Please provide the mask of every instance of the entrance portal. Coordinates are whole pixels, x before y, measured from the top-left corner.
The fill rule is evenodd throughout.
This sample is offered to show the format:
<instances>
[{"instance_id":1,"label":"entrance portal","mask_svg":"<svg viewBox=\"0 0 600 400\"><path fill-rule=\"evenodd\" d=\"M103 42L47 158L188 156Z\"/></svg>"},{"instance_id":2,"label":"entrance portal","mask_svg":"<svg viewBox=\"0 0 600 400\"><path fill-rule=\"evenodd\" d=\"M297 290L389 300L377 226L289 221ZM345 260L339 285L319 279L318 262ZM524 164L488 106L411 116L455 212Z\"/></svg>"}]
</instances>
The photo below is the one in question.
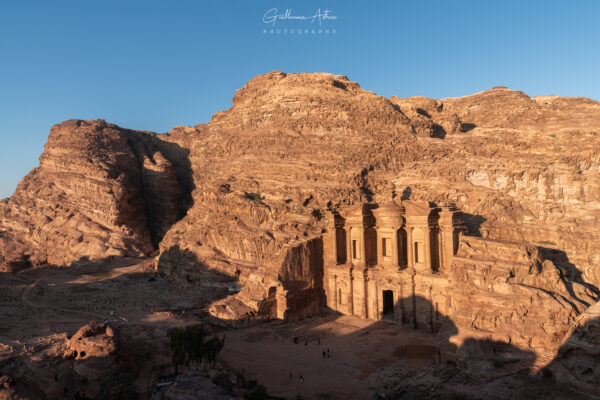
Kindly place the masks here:
<instances>
[{"instance_id":1,"label":"entrance portal","mask_svg":"<svg viewBox=\"0 0 600 400\"><path fill-rule=\"evenodd\" d=\"M394 314L394 300L393 291L391 290L385 290L382 292L383 296L383 316L387 315Z\"/></svg>"}]
</instances>

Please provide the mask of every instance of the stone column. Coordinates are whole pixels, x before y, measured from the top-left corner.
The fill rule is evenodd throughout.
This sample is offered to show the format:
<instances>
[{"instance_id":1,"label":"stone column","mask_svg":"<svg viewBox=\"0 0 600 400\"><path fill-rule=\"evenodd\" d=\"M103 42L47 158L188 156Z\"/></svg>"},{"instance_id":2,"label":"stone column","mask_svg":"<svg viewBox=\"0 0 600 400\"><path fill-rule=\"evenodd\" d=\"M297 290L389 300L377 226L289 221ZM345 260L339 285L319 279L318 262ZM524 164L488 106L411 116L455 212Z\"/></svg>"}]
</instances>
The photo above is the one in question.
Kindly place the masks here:
<instances>
[{"instance_id":1,"label":"stone column","mask_svg":"<svg viewBox=\"0 0 600 400\"><path fill-rule=\"evenodd\" d=\"M364 227L359 227L361 228L358 228L360 232L360 239L361 241L359 258L360 260L360 265L366 265L366 251L367 247L366 240L366 231Z\"/></svg>"},{"instance_id":2,"label":"stone column","mask_svg":"<svg viewBox=\"0 0 600 400\"><path fill-rule=\"evenodd\" d=\"M441 234L439 235L443 237L443 246L442 250L444 262L442 265L447 269L450 269L453 257L454 257L454 250L455 246L454 239L455 241L454 228L451 226L446 226L441 229Z\"/></svg>"},{"instance_id":3,"label":"stone column","mask_svg":"<svg viewBox=\"0 0 600 400\"><path fill-rule=\"evenodd\" d=\"M286 320L287 318L287 311L288 307L287 302L287 295L288 291L283 289L281 286L276 289L277 319Z\"/></svg>"},{"instance_id":4,"label":"stone column","mask_svg":"<svg viewBox=\"0 0 600 400\"><path fill-rule=\"evenodd\" d=\"M349 285L350 286L348 299L349 305L350 315L355 315L354 312L354 276L353 269L351 266L350 270L350 274Z\"/></svg>"},{"instance_id":5,"label":"stone column","mask_svg":"<svg viewBox=\"0 0 600 400\"><path fill-rule=\"evenodd\" d=\"M379 229L376 229L376 238L377 236L376 242L377 262L377 264L381 265L382 263L383 258L382 247L382 240L383 238Z\"/></svg>"},{"instance_id":6,"label":"stone column","mask_svg":"<svg viewBox=\"0 0 600 400\"><path fill-rule=\"evenodd\" d=\"M352 227L348 227L346 234L346 255L347 253L346 262L348 264L352 264L353 260L352 247Z\"/></svg>"},{"instance_id":7,"label":"stone column","mask_svg":"<svg viewBox=\"0 0 600 400\"><path fill-rule=\"evenodd\" d=\"M407 238L407 266L410 268L414 268L415 264L414 259L414 253L413 255L414 249L414 244L412 240L412 232L413 228L412 227L408 227L406 228Z\"/></svg>"},{"instance_id":8,"label":"stone column","mask_svg":"<svg viewBox=\"0 0 600 400\"><path fill-rule=\"evenodd\" d=\"M437 232L438 246L438 270L443 270L445 265L444 251L443 242L444 241L443 234L440 228Z\"/></svg>"},{"instance_id":9,"label":"stone column","mask_svg":"<svg viewBox=\"0 0 600 400\"><path fill-rule=\"evenodd\" d=\"M398 285L396 290L394 290L394 318L397 322L401 322L401 292L400 285Z\"/></svg>"},{"instance_id":10,"label":"stone column","mask_svg":"<svg viewBox=\"0 0 600 400\"><path fill-rule=\"evenodd\" d=\"M366 318L365 299L365 281L364 271L363 267L353 268L353 276L352 280L353 292L353 301L352 305L353 309L353 314L362 318Z\"/></svg>"},{"instance_id":11,"label":"stone column","mask_svg":"<svg viewBox=\"0 0 600 400\"><path fill-rule=\"evenodd\" d=\"M331 242L330 246L332 265L337 265L338 263L338 256L337 235L337 229L334 223L332 226L331 224L331 231L330 238Z\"/></svg>"},{"instance_id":12,"label":"stone column","mask_svg":"<svg viewBox=\"0 0 600 400\"><path fill-rule=\"evenodd\" d=\"M456 241L455 232L464 232L466 229L462 216L462 212L453 207L445 207L440 214L440 218L438 223L440 232L441 243L440 262L440 269L450 269L454 255L454 250L457 245Z\"/></svg>"},{"instance_id":13,"label":"stone column","mask_svg":"<svg viewBox=\"0 0 600 400\"><path fill-rule=\"evenodd\" d=\"M430 272L432 271L431 254L431 231L429 226L426 226L422 229L424 229L424 267L425 271Z\"/></svg>"},{"instance_id":14,"label":"stone column","mask_svg":"<svg viewBox=\"0 0 600 400\"><path fill-rule=\"evenodd\" d=\"M395 226L392 231L391 245L392 247L392 262L394 266L398 267L400 264L399 262L400 258L400 251L399 238L398 233L399 235L399 229Z\"/></svg>"},{"instance_id":15,"label":"stone column","mask_svg":"<svg viewBox=\"0 0 600 400\"><path fill-rule=\"evenodd\" d=\"M368 274L368 294L369 298L368 317L370 319L379 320L378 313L378 301L377 296L378 292L377 287L376 280L372 279Z\"/></svg>"},{"instance_id":16,"label":"stone column","mask_svg":"<svg viewBox=\"0 0 600 400\"><path fill-rule=\"evenodd\" d=\"M334 302L334 306L333 307L330 305L331 308L337 311L339 311L339 306L340 300L338 297L337 279L337 275L334 275L333 284L333 290L334 294L333 298Z\"/></svg>"},{"instance_id":17,"label":"stone column","mask_svg":"<svg viewBox=\"0 0 600 400\"><path fill-rule=\"evenodd\" d=\"M381 305L379 297L381 292L380 289L377 284L374 284L375 289L374 296L375 305L374 314L374 319L379 320L381 319L381 308L380 310Z\"/></svg>"},{"instance_id":18,"label":"stone column","mask_svg":"<svg viewBox=\"0 0 600 400\"><path fill-rule=\"evenodd\" d=\"M369 297L368 283L369 279L367 272L367 268L365 268L364 273L363 280L364 278L364 309L363 318L368 319L369 315L369 307L368 303Z\"/></svg>"}]
</instances>

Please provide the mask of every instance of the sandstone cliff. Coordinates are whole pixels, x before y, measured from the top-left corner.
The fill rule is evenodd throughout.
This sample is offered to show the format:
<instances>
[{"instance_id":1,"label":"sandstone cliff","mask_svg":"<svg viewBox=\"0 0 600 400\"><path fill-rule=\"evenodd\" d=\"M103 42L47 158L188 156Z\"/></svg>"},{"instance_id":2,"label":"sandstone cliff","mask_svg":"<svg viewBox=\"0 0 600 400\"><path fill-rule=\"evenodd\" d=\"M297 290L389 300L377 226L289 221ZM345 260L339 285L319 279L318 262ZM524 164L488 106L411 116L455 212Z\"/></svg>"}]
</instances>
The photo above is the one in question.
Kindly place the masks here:
<instances>
[{"instance_id":1,"label":"sandstone cliff","mask_svg":"<svg viewBox=\"0 0 600 400\"><path fill-rule=\"evenodd\" d=\"M450 340L459 346L467 338L477 338L491 340L501 343L508 343L521 349L535 352L540 357L554 357L556 349L569 337L569 329L579 314L598 300L598 291L560 263L560 256L553 251L529 244L466 236L462 238L457 256L455 256L449 278L449 284L444 293L448 301L445 313L459 332ZM468 363L469 355L457 355L464 363Z\"/></svg>"},{"instance_id":2,"label":"sandstone cliff","mask_svg":"<svg viewBox=\"0 0 600 400\"><path fill-rule=\"evenodd\" d=\"M158 261L158 269L168 274L181 274L181 270L193 271L200 261L263 287L265 298L269 289L279 285L280 291L290 287L309 289L322 286L322 282L313 281L314 272L301 270L310 266L302 261L300 248L311 239L321 236L325 225L324 214L328 208L341 207L372 196L371 175L374 170L387 168L418 157L418 143L408 118L389 100L363 90L345 77L328 74L289 74L274 72L254 79L236 93L232 109L215 114L210 124L186 129L178 128L171 132L171 140L190 143L190 159L194 174L194 205L185 217L169 231L160 245L163 252ZM190 258L181 251L168 251L176 247L196 255ZM306 279L301 285L298 276Z\"/></svg>"},{"instance_id":3,"label":"sandstone cliff","mask_svg":"<svg viewBox=\"0 0 600 400\"><path fill-rule=\"evenodd\" d=\"M557 347L568 326L596 297L600 281L600 200L599 103L585 98L535 97L500 87L465 97L437 100L418 97L387 99L365 90L341 75L271 73L253 78L233 97L233 108L215 114L209 124L175 128L165 136L128 130L100 121L68 121L53 128L39 167L26 176L13 196L0 205L0 249L5 270L46 262L63 264L85 257L149 253L159 245L158 271L182 282L202 279L202 268L209 266L240 279L246 289L214 307L230 319L262 313L282 317L287 309L302 313L303 302L313 309L322 304L323 274L319 271L320 239L326 229L325 211L345 209L360 202L390 198L428 201L440 205L452 203L464 210L469 233L492 241L469 240L473 248L462 248L450 281L461 287L449 312L461 325L484 332L497 329L496 337L536 345L535 333L542 332ZM519 333L526 316L531 316L532 333ZM285 310L272 309L269 302L275 298L286 303ZM545 324L546 314L532 309L548 307L554 324ZM514 304L521 301L536 305L514 312ZM460 309L468 304L477 304L477 311ZM545 252L536 265L536 252Z\"/></svg>"},{"instance_id":4,"label":"sandstone cliff","mask_svg":"<svg viewBox=\"0 0 600 400\"><path fill-rule=\"evenodd\" d=\"M326 209L340 208L384 195L430 201L440 204L453 203L465 210L470 233L491 238L533 243L563 252L562 264L575 267L587 283L600 284L598 249L599 188L598 133L594 124L600 117L600 104L582 98L532 97L502 87L462 98L435 100L420 97L387 99L363 90L345 77L326 74L287 74L276 72L254 78L235 94L232 109L217 113L209 124L172 130L170 140L189 146L195 186L194 205L186 217L171 229L161 244L163 252L176 245L197 255L197 259L244 276L252 275L268 286L282 276L280 269L288 253L302 242L319 236L325 225L322 218ZM159 270L194 268L194 263L174 262L172 253L158 261Z\"/></svg>"},{"instance_id":5,"label":"sandstone cliff","mask_svg":"<svg viewBox=\"0 0 600 400\"><path fill-rule=\"evenodd\" d=\"M182 188L178 182L176 168L158 147L167 147L154 134L129 130L101 121L87 121L69 120L53 127L43 153L40 157L40 165L28 174L20 183L12 197L0 202L0 270L16 270L27 266L48 263L60 265L67 264L82 258L100 258L112 256L149 254L171 225L182 216L185 207Z\"/></svg>"}]
</instances>

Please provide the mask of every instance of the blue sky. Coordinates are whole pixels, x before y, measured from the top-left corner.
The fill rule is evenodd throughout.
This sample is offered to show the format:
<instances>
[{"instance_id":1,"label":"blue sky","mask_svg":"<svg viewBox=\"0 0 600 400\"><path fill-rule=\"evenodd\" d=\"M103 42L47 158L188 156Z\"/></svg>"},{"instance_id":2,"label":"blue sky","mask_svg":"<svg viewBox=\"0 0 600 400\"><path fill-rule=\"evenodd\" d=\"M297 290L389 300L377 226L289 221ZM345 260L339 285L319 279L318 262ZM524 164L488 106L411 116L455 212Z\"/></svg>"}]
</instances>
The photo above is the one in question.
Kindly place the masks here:
<instances>
[{"instance_id":1,"label":"blue sky","mask_svg":"<svg viewBox=\"0 0 600 400\"><path fill-rule=\"evenodd\" d=\"M534 95L552 94L600 98L600 2L596 1L359 1L209 1L59 1L2 0L0 8L0 199L11 195L20 179L37 164L51 125L67 119L103 119L130 128L165 132L176 125L191 125L209 121L213 113L230 107L234 92L253 76L275 70L290 72L329 72L346 75L366 89L388 97L421 95L438 98L464 95L502 85ZM264 34L263 14L273 7L282 15L288 7L295 16L308 16L327 9L337 20L322 21L322 28L336 29L335 35ZM279 20L275 29L312 28L310 21Z\"/></svg>"}]
</instances>

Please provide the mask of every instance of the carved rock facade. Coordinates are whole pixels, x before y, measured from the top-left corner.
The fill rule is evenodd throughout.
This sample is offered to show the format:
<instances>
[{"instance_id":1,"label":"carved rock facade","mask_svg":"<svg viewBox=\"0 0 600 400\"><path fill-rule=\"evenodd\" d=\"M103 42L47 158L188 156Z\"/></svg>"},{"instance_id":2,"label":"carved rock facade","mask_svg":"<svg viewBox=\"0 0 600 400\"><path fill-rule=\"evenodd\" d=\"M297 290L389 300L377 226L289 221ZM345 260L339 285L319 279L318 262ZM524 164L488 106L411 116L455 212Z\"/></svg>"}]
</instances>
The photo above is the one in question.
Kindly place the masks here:
<instances>
[{"instance_id":1,"label":"carved rock facade","mask_svg":"<svg viewBox=\"0 0 600 400\"><path fill-rule=\"evenodd\" d=\"M327 255L325 263L327 282L327 303L330 308L342 313L376 320L387 318L409 324L428 324L433 328L434 320L419 320L415 300L417 296L432 300L437 312L445 312L445 301L439 306L439 299L432 299L433 291L427 287L433 285L439 289L446 286L447 275L458 246L460 233L465 230L460 211L452 207L436 208L424 203L404 202L401 206L391 201L381 205L365 204L332 215L330 228L325 240Z\"/></svg>"}]
</instances>

